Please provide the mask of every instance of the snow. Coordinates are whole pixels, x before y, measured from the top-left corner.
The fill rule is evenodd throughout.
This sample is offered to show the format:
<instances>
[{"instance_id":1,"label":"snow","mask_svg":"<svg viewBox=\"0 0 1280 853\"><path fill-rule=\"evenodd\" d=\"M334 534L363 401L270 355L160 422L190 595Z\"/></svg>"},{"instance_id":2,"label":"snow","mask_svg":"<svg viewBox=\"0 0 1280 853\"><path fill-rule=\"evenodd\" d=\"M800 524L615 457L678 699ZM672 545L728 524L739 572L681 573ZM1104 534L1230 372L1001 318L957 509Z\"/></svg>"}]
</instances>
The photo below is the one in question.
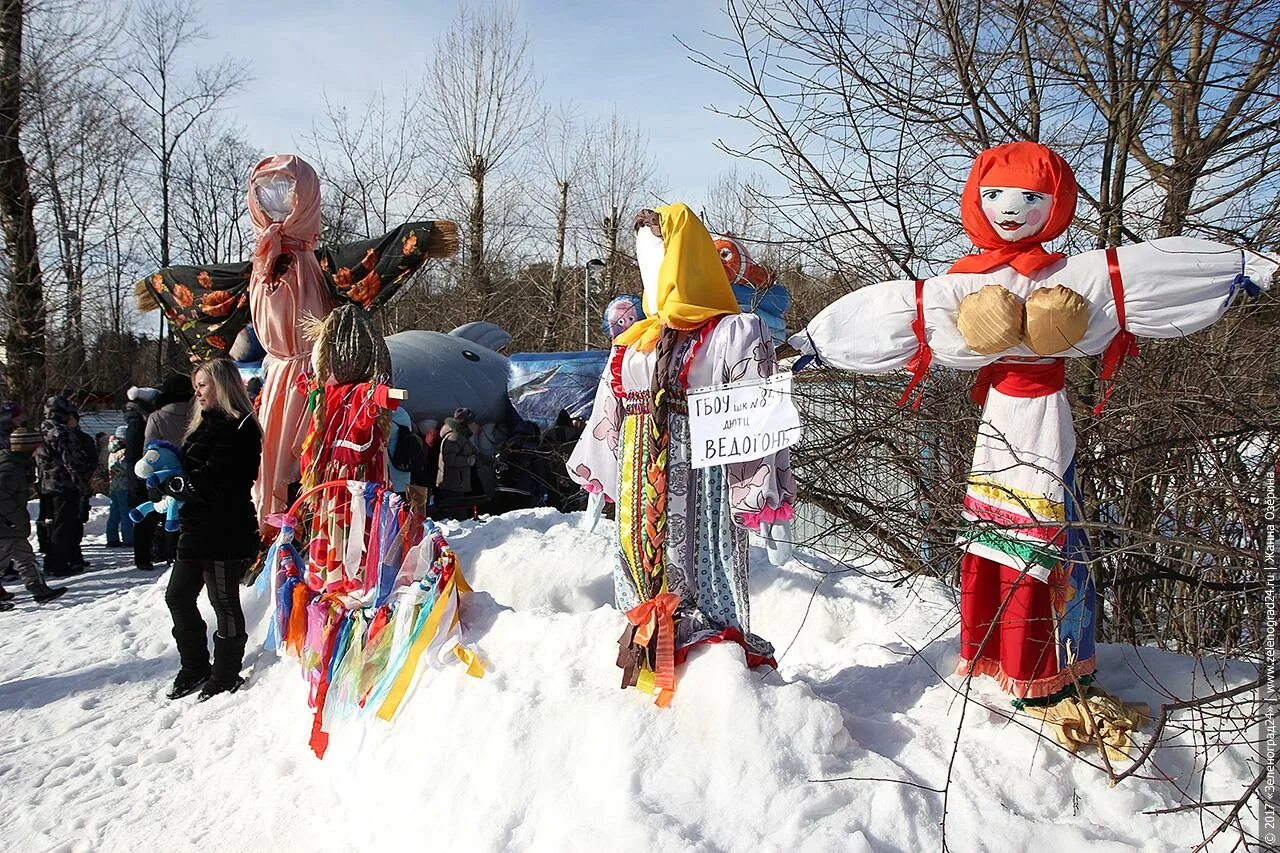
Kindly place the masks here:
<instances>
[{"instance_id":1,"label":"snow","mask_svg":"<svg viewBox=\"0 0 1280 853\"><path fill-rule=\"evenodd\" d=\"M433 674L414 689L394 724L361 720L336 725L325 761L310 754L306 686L293 660L257 654L261 639L250 642L248 687L202 704L163 698L177 666L164 599L165 575L135 572L125 550L104 548L105 506L95 506L85 553L97 569L69 582L72 591L56 603L37 608L19 589L19 608L0 617L0 848L26 851L229 850L693 850L910 851L940 849L943 787L963 714L946 815L947 840L952 850L1169 850L1190 848L1205 835L1195 813L1144 815L1194 799L1234 798L1252 776L1243 756L1227 749L1211 765L1206 791L1193 787L1193 753L1179 740L1156 749L1156 763L1169 781L1131 779L1112 789L1102 773L1038 738L1029 718L1010 723L1005 701L990 681L973 681L966 704L962 680L944 678L954 667L958 642L953 594L941 583L893 586L842 568L809 556L774 569L753 549L752 628L779 646L780 672L747 671L738 647L716 645L694 653L683 671L672 708L660 709L638 690L617 690L616 642L624 621L611 604L612 524L585 533L577 517L540 509L445 528L476 591L465 603L464 623L489 672L479 681L458 665ZM1170 692L1188 695L1192 679L1247 680L1251 671L1233 664L1195 671L1190 659L1152 649L1105 646L1100 651L1105 686L1125 698L1159 704ZM266 604L244 591L249 619L260 622Z\"/></svg>"}]
</instances>

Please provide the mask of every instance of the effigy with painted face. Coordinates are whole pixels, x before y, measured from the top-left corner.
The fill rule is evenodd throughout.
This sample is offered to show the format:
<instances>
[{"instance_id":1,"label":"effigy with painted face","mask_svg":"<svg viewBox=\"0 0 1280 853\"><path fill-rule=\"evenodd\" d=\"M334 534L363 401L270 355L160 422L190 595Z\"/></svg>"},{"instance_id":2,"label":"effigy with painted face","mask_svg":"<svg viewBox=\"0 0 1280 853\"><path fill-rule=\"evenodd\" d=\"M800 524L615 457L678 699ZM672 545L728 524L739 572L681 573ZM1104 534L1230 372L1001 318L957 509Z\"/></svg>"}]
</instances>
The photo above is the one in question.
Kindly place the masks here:
<instances>
[{"instance_id":1,"label":"effigy with painted face","mask_svg":"<svg viewBox=\"0 0 1280 853\"><path fill-rule=\"evenodd\" d=\"M946 274L919 281L888 281L862 288L829 305L789 342L826 366L870 375L903 368L913 371L900 405L916 391L931 363L980 371L971 397L984 408L963 505L960 675L991 676L1022 706L1060 726L1090 714L1112 719L1112 746L1122 749L1141 714L1092 687L1077 695L1095 674L1095 589L1086 564L1087 540L1079 527L1080 503L1075 487L1076 436L1064 386L1065 358L1103 355L1104 406L1124 358L1137 352L1136 338L1176 338L1204 329L1222 316L1238 292L1269 287L1278 259L1255 252L1194 238L1172 237L1066 257L1041 245L1063 234L1074 216L1078 188L1068 163L1046 146L1021 141L982 152L974 164L960 200L964 230L980 251L957 260Z\"/></svg>"},{"instance_id":2,"label":"effigy with painted face","mask_svg":"<svg viewBox=\"0 0 1280 853\"><path fill-rule=\"evenodd\" d=\"M700 469L692 468L687 390L769 377L778 369L770 333L759 316L741 313L711 236L687 205L675 204L641 212L636 221L636 250L643 283L645 316L616 337L596 393L591 417L567 464L573 481L617 504L618 549L614 573L616 604L628 617L618 659L624 687L635 686L656 693L659 705L669 702L675 686L674 668L700 643L729 641L743 646L749 666L773 664L773 646L750 631L748 588L748 529L763 534L772 560L786 560L796 490L787 449L754 460Z\"/></svg>"}]
</instances>

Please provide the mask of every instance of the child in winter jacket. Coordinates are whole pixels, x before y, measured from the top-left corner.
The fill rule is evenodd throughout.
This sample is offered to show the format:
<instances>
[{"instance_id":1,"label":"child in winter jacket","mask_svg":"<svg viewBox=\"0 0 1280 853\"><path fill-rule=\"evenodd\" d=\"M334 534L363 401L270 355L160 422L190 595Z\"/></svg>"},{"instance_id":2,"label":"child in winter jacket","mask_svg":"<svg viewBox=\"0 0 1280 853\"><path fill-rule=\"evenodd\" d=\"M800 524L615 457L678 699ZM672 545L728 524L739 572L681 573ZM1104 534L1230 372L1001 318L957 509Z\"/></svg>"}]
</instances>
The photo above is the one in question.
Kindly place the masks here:
<instances>
[{"instance_id":1,"label":"child in winter jacket","mask_svg":"<svg viewBox=\"0 0 1280 853\"><path fill-rule=\"evenodd\" d=\"M133 522L129 519L130 500L129 502L130 468L128 464L126 441L128 426L120 426L108 440L108 492L110 499L110 506L107 523L106 536L108 547L133 546Z\"/></svg>"}]
</instances>

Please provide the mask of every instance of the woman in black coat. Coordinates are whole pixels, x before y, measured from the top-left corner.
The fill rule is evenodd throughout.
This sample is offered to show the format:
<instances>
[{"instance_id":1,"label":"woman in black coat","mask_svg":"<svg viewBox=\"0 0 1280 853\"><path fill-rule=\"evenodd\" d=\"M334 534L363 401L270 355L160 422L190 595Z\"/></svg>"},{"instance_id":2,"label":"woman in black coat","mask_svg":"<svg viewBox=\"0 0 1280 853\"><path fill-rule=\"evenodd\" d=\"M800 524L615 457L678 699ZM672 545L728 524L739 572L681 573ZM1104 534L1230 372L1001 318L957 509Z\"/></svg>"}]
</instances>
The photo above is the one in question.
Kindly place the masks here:
<instances>
[{"instance_id":1,"label":"woman in black coat","mask_svg":"<svg viewBox=\"0 0 1280 853\"><path fill-rule=\"evenodd\" d=\"M239 596L239 584L258 553L260 537L250 490L260 467L262 437L236 366L229 359L215 359L200 366L192 377L196 403L183 447L184 473L165 482L163 491L183 500L176 558L166 591L181 667L168 696L174 700L200 689L200 702L222 692L234 692L244 681L239 675L246 641L246 626ZM205 624L196 604L202 588L206 588L217 619L212 667L210 666Z\"/></svg>"}]
</instances>

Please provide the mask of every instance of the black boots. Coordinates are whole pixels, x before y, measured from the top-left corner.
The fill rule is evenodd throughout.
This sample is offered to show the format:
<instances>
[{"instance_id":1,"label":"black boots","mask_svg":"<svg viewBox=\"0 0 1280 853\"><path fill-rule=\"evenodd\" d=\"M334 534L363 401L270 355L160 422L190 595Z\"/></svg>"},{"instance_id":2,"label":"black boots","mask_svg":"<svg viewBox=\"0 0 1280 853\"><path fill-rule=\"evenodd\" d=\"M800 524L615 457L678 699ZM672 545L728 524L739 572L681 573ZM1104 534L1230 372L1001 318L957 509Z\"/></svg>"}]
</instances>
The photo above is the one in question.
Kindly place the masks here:
<instances>
[{"instance_id":1,"label":"black boots","mask_svg":"<svg viewBox=\"0 0 1280 853\"><path fill-rule=\"evenodd\" d=\"M245 681L239 674L247 638L243 636L232 638L223 637L215 633L214 638L214 658L211 674L202 687L198 701L205 701L221 693L234 693Z\"/></svg>"},{"instance_id":2,"label":"black boots","mask_svg":"<svg viewBox=\"0 0 1280 853\"><path fill-rule=\"evenodd\" d=\"M168 695L168 699L179 699L200 689L198 700L202 702L221 693L234 693L245 681L239 674L247 637L227 638L214 634L213 666L209 667L203 631L181 632L175 629L173 633L177 641L182 667Z\"/></svg>"},{"instance_id":3,"label":"black boots","mask_svg":"<svg viewBox=\"0 0 1280 853\"><path fill-rule=\"evenodd\" d=\"M26 588L31 594L34 600L38 603L45 603L54 600L67 592L68 587L50 587L43 581L26 584Z\"/></svg>"},{"instance_id":4,"label":"black boots","mask_svg":"<svg viewBox=\"0 0 1280 853\"><path fill-rule=\"evenodd\" d=\"M175 700L189 695L206 684L209 676L208 670L200 672L182 669L176 677L170 690L167 695L168 699Z\"/></svg>"},{"instance_id":5,"label":"black boots","mask_svg":"<svg viewBox=\"0 0 1280 853\"><path fill-rule=\"evenodd\" d=\"M7 591L2 587L0 587L0 602L6 602L11 601L15 597L14 594Z\"/></svg>"}]
</instances>

